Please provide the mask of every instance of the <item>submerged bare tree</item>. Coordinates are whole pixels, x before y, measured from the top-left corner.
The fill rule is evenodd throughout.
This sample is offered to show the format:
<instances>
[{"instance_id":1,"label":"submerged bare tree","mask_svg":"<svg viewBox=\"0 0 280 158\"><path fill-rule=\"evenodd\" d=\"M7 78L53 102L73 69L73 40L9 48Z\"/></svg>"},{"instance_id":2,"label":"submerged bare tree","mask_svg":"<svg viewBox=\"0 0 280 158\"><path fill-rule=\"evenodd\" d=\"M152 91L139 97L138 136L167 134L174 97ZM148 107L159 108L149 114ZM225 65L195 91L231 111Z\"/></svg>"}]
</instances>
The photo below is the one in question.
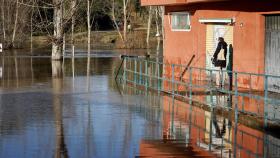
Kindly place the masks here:
<instances>
[{"instance_id":1,"label":"submerged bare tree","mask_svg":"<svg viewBox=\"0 0 280 158\"><path fill-rule=\"evenodd\" d=\"M151 47L150 46L150 39L151 29L153 21L154 19L154 23L156 24L156 34L157 40L160 40L160 34L164 39L164 24L163 26L164 20L164 7L156 7L150 6L149 9L148 16L147 29L147 33L146 40L147 48ZM159 47L158 45L157 47ZM159 41L158 42L159 44Z\"/></svg>"},{"instance_id":2,"label":"submerged bare tree","mask_svg":"<svg viewBox=\"0 0 280 158\"><path fill-rule=\"evenodd\" d=\"M123 34L124 40L126 43L127 39L127 32L128 18L128 6L130 2L130 0L122 0L123 4Z\"/></svg>"},{"instance_id":3,"label":"submerged bare tree","mask_svg":"<svg viewBox=\"0 0 280 158\"><path fill-rule=\"evenodd\" d=\"M53 5L54 9L53 18L54 30L52 42L52 59L55 60L59 60L62 58L63 42L63 4L63 0L53 0Z\"/></svg>"},{"instance_id":4,"label":"submerged bare tree","mask_svg":"<svg viewBox=\"0 0 280 158\"><path fill-rule=\"evenodd\" d=\"M72 32L74 32L75 14L78 8L77 7L81 0L29 0L23 1L16 0L17 4L25 7L32 11L31 14L31 34L30 38L32 39L33 28L38 31L42 33L47 34L49 38L52 45L52 60L58 60L62 59L63 51L64 36L66 31L68 27L68 24L72 22ZM15 18L14 28L17 28L17 18ZM12 39L14 39L15 32L13 34ZM20 15L18 12L16 15ZM33 20L34 17L35 23ZM73 44L73 39L72 42Z\"/></svg>"},{"instance_id":5,"label":"submerged bare tree","mask_svg":"<svg viewBox=\"0 0 280 158\"><path fill-rule=\"evenodd\" d=\"M90 14L91 14L90 9L90 0L87 0L87 20L88 34L88 56L90 56L90 52L91 50L90 46L91 44L91 29Z\"/></svg>"},{"instance_id":6,"label":"submerged bare tree","mask_svg":"<svg viewBox=\"0 0 280 158\"><path fill-rule=\"evenodd\" d=\"M74 56L75 51L74 40L74 36L75 24L76 18L75 14L75 10L77 3L77 1L76 0L72 0L71 3L71 12L72 16L71 25L71 39L72 51L72 55L74 58L75 54Z\"/></svg>"},{"instance_id":7,"label":"submerged bare tree","mask_svg":"<svg viewBox=\"0 0 280 158\"><path fill-rule=\"evenodd\" d=\"M153 9L151 5L149 8L148 20L147 25L147 36L146 41L147 47L148 49L150 45L149 41L150 43L150 33L151 25L152 17Z\"/></svg>"},{"instance_id":8,"label":"submerged bare tree","mask_svg":"<svg viewBox=\"0 0 280 158\"><path fill-rule=\"evenodd\" d=\"M158 7L158 12L161 22L161 33L163 40L165 38L164 25L164 19L165 9L162 5L161 7Z\"/></svg>"}]
</instances>

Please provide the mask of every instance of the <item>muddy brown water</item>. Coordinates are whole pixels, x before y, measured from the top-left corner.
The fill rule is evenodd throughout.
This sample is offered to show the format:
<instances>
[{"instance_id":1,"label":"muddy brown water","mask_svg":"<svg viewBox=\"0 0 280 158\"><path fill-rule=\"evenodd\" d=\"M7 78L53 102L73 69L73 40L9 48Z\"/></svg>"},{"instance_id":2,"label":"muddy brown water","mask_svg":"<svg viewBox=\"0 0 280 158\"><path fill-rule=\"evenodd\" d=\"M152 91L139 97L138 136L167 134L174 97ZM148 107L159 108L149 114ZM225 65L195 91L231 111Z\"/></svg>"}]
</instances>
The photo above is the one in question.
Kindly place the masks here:
<instances>
[{"instance_id":1,"label":"muddy brown water","mask_svg":"<svg viewBox=\"0 0 280 158\"><path fill-rule=\"evenodd\" d=\"M215 115L215 111L205 111L198 107L194 107L167 96L162 96L157 93L148 92L136 89L132 86L124 85L117 85L114 79L115 71L120 63L119 55L123 52L107 51L97 53L89 58L82 56L75 58L65 58L63 62L51 61L49 56L44 56L44 52L36 56L20 51L10 51L0 55L0 157L7 158L40 158L61 157L86 158L93 157L100 158L153 157L280 157L280 140L264 131L257 130L241 124L235 124L236 120Z\"/></svg>"}]
</instances>

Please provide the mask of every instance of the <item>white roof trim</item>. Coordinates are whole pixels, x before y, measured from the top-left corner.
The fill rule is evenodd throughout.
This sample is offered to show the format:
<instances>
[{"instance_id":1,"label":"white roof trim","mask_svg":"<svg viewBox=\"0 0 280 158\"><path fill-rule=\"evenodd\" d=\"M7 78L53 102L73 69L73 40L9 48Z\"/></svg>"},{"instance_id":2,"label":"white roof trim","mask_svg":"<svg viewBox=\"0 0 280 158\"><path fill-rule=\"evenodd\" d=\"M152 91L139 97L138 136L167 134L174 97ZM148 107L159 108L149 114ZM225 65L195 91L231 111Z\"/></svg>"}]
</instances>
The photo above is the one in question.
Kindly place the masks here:
<instances>
[{"instance_id":1,"label":"white roof trim","mask_svg":"<svg viewBox=\"0 0 280 158\"><path fill-rule=\"evenodd\" d=\"M235 22L235 19L233 18L211 18L205 19L207 18L203 18L199 19L199 22L202 23L220 23L231 24Z\"/></svg>"}]
</instances>

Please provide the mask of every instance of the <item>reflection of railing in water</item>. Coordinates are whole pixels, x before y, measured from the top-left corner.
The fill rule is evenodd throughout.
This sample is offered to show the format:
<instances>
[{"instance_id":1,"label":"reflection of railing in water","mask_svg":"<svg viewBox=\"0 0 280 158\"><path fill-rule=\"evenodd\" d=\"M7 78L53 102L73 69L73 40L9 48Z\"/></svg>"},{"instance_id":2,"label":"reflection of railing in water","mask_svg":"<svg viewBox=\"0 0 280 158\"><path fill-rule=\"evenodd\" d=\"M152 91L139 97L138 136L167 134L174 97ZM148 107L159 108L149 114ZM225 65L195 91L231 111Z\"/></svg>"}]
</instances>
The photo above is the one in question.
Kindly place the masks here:
<instances>
[{"instance_id":1,"label":"reflection of railing in water","mask_svg":"<svg viewBox=\"0 0 280 158\"><path fill-rule=\"evenodd\" d=\"M268 89L268 83L270 78L280 79L280 76L276 76L261 74L256 74L252 73L221 71L224 73L233 73L233 84L234 88L231 92L227 87L227 83L224 83L225 86L221 87L217 87L215 83L213 83L213 74L219 72L218 70L206 69L205 68L189 67L188 71L183 78L179 78L185 67L184 65L172 64L168 64L156 61L153 59L148 60L135 58L124 58L123 73L122 78L124 82L128 82L137 85L139 85L156 90L167 92L173 96L179 96L188 99L191 104L194 101L201 102L212 107L215 106L221 106L227 109L234 109L240 112L264 118L265 126L268 120L276 121L280 120L280 113L277 108L280 103L280 99L270 97ZM241 88L243 85L239 83L240 78L250 78L248 85L245 85L245 88ZM257 84L255 83L263 84L265 90L255 90L256 86L251 83ZM224 98L223 100L219 100L219 98ZM245 101L249 102L248 106ZM220 105L217 103L220 102ZM254 105L251 104L258 104Z\"/></svg>"},{"instance_id":2,"label":"reflection of railing in water","mask_svg":"<svg viewBox=\"0 0 280 158\"><path fill-rule=\"evenodd\" d=\"M196 110L194 114L191 114L212 122L209 124L205 123L205 126L203 127L196 122L196 120L190 117L188 121L188 126L193 126L187 128L191 129L195 129L194 128L198 129L199 137L195 143L199 146L202 147L201 143L206 143L208 142L207 146L207 150L214 152L213 147L217 146L216 153L220 148L220 154L227 153L223 151L224 147L226 146L225 143L228 143L232 145L232 152L234 152L233 149L237 149L239 151L243 151L250 156L257 157L270 157L279 155L278 151L280 151L280 140L276 138L272 139L274 138L259 130L259 134L252 134L246 131L242 125L238 125L237 122L238 117L233 121L229 119L223 117L219 118L215 112L214 108L211 109L207 116L204 111L200 112ZM210 139L206 142L200 140L200 135L202 131L203 135L208 134ZM194 113L193 109L198 107L187 106L186 110L188 114ZM221 129L225 130L223 135L217 135L218 125L222 125ZM182 103L181 104L177 102L172 106L179 106L186 107L186 105ZM238 157L236 151L235 152L233 157ZM254 150L250 147L256 145L256 147ZM266 152L260 151L260 149L267 150ZM246 142L246 140L250 140L250 142ZM176 128L175 126L170 128ZM179 130L185 130L184 128ZM243 138L246 138L245 142ZM185 135L190 135L189 133ZM169 101L172 102L174 101ZM170 123L173 124L175 123ZM192 139L194 138L189 138Z\"/></svg>"},{"instance_id":3,"label":"reflection of railing in water","mask_svg":"<svg viewBox=\"0 0 280 158\"><path fill-rule=\"evenodd\" d=\"M221 117L217 115L214 107L211 108L211 111L205 111L197 107L191 106L180 101L176 101L174 98L164 97L161 100L156 97L152 97L148 91L146 96L148 97L142 100L149 100L142 102L143 106L151 106L155 104L159 101L166 107L158 107L159 112L163 109L163 117L168 118L166 123L163 120L164 127L168 127L162 131L168 131L168 135L165 139L170 139L175 145L181 145L186 147L190 146L192 147L196 146L203 150L208 151L220 157L271 157L279 155L280 147L280 140L260 131L254 130L244 126L237 123L238 117L233 120L230 118ZM140 106L138 100L135 105ZM185 116L180 118L180 115ZM178 113L178 109L180 112L181 114ZM183 109L183 112L180 110Z\"/></svg>"}]
</instances>

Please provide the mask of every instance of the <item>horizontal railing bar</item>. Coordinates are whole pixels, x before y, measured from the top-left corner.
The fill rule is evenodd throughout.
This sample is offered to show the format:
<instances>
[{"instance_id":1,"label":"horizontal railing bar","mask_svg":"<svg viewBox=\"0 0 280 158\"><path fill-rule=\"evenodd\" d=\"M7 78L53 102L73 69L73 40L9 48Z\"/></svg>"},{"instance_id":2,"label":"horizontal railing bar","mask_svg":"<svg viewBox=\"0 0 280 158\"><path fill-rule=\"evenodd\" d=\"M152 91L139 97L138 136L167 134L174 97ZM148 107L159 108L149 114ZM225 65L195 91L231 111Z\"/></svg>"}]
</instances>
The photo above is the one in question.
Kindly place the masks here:
<instances>
[{"instance_id":1,"label":"horizontal railing bar","mask_svg":"<svg viewBox=\"0 0 280 158\"><path fill-rule=\"evenodd\" d=\"M225 72L234 74L235 80L235 84L237 84L237 79L238 75L250 75L250 78L255 75L256 76L263 76L265 80L266 88L265 94L261 93L255 93L250 90L248 93L244 92L236 86L235 86L234 90L228 90L224 88L219 88L213 84L212 85L212 80L207 80L207 75L205 80L200 80L192 79L193 73L196 73L196 70L200 70L201 75L201 71L205 71L209 73L218 72L221 70L210 69L195 67L189 67L189 80L184 80L178 79L180 75L176 76L178 68L178 66L184 68L184 65L176 64L168 64L161 62L137 58L133 58L125 57L127 63L124 69L125 74L128 78L126 76L122 78L124 82L126 81L154 89L154 90L163 91L174 96L177 96L189 99L189 100L199 102L209 106L214 107L219 106L228 109L233 109L227 106L229 104L225 101L218 102L217 98L213 101L197 99L195 92L202 92L206 95L214 95L210 92L218 92L225 93L225 95L231 95L235 97L242 97L242 111L240 107L236 110L239 112L246 113L255 116L261 117L265 119L274 120L280 120L276 116L276 112L273 113L273 108L280 106L280 99L267 95L267 78L269 77L280 78L280 76L276 76L264 74L259 74L243 72L230 71L222 70ZM252 111L244 109L244 105L243 100L244 97L257 100L256 105L258 107L257 112ZM259 108L267 108L268 105L272 109L268 111L269 115L265 114L259 114ZM170 70L172 71L172 75L166 76L168 74L164 74L164 70L160 70L165 68L160 66L170 66ZM234 102L239 106L240 102L239 100L234 99ZM140 68L135 61L140 62ZM133 81L128 79L133 77ZM133 60L135 64L131 64ZM166 88L162 88L162 86L166 86ZM180 69L179 75L182 69ZM148 70L151 68L151 71Z\"/></svg>"},{"instance_id":2,"label":"horizontal railing bar","mask_svg":"<svg viewBox=\"0 0 280 158\"><path fill-rule=\"evenodd\" d=\"M222 70L224 72L230 73L234 73L246 75L261 76L266 77L264 76L275 78L280 78L280 76L273 75L267 74L260 74L254 73L244 72L236 71ZM132 58L126 57L130 60L138 60L145 61L152 63L171 66L173 65L178 67L185 67L188 65L180 64L173 64L158 62L154 61L141 58L136 58L130 59ZM203 68L198 67L194 67L191 66L188 68L201 70L207 71L218 72L221 70L213 69Z\"/></svg>"}]
</instances>

